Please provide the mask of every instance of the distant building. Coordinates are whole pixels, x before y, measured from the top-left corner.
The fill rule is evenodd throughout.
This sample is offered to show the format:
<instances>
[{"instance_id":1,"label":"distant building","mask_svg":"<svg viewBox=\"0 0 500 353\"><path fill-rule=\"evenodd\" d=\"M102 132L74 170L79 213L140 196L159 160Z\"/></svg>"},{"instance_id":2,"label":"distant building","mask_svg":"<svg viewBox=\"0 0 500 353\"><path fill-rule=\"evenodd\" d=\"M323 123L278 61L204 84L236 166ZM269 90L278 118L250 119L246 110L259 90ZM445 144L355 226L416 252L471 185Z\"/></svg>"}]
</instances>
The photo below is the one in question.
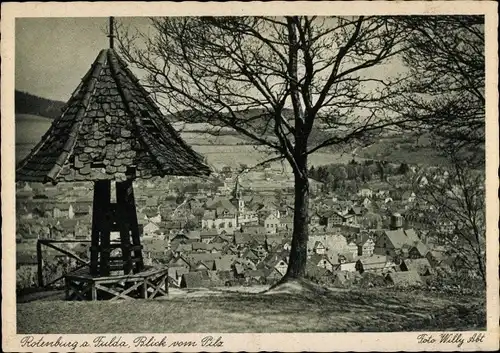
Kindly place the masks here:
<instances>
[{"instance_id":1,"label":"distant building","mask_svg":"<svg viewBox=\"0 0 500 353\"><path fill-rule=\"evenodd\" d=\"M267 234L276 234L280 225L280 221L278 217L277 218L275 214L270 213L263 217L263 218L261 222L260 222L263 227L264 225Z\"/></svg>"},{"instance_id":2,"label":"distant building","mask_svg":"<svg viewBox=\"0 0 500 353\"><path fill-rule=\"evenodd\" d=\"M359 196L364 198L365 197L372 198L373 196L373 191L371 189L367 188L363 188L359 190L358 195Z\"/></svg>"}]
</instances>

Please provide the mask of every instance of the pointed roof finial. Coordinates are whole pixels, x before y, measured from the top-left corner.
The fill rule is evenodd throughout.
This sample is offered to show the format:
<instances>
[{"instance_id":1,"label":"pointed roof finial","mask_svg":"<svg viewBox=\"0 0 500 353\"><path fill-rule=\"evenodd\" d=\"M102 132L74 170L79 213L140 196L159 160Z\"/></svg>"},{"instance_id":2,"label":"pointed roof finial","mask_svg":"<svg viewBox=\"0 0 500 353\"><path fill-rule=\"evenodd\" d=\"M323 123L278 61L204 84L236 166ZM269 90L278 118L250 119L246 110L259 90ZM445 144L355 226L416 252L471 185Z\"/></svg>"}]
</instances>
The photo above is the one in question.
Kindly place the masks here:
<instances>
[{"instance_id":1,"label":"pointed roof finial","mask_svg":"<svg viewBox=\"0 0 500 353\"><path fill-rule=\"evenodd\" d=\"M109 41L109 45L110 49L113 49L114 45L114 17L112 16L110 17L109 18L109 36L108 34Z\"/></svg>"}]
</instances>

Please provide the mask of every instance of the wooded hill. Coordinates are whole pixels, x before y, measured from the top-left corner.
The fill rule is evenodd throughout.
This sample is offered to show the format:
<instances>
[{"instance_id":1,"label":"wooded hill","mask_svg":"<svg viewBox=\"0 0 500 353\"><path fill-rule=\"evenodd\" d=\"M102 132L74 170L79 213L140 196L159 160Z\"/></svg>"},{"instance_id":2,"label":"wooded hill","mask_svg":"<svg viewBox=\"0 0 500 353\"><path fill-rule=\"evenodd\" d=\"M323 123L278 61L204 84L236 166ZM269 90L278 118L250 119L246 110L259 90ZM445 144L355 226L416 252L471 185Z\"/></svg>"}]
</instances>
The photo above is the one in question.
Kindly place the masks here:
<instances>
[{"instance_id":1,"label":"wooded hill","mask_svg":"<svg viewBox=\"0 0 500 353\"><path fill-rule=\"evenodd\" d=\"M63 102L44 98L24 92L16 90L15 93L15 114L28 114L40 116L49 118L54 119L61 114L61 110L66 103Z\"/></svg>"}]
</instances>

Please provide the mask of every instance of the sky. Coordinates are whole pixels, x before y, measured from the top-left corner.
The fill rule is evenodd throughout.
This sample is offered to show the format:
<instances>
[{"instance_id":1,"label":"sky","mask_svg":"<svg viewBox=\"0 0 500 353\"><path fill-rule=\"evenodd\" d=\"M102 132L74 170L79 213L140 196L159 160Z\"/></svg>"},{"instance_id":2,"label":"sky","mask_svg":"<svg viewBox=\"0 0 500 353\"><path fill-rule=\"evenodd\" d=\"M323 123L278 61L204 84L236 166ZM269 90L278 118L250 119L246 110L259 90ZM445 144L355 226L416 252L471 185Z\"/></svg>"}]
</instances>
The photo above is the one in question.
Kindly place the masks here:
<instances>
[{"instance_id":1,"label":"sky","mask_svg":"<svg viewBox=\"0 0 500 353\"><path fill-rule=\"evenodd\" d=\"M16 19L15 54L15 86L17 90L24 91L45 98L63 101L67 101L98 55L100 50L109 47L109 41L107 37L108 17L92 18L20 18ZM117 17L116 21L126 26L130 26L144 33L151 32L150 22L147 17ZM392 65L373 68L369 74L373 77L382 78L401 69L401 65ZM137 76L141 78L141 72L138 72L132 67Z\"/></svg>"},{"instance_id":2,"label":"sky","mask_svg":"<svg viewBox=\"0 0 500 353\"><path fill-rule=\"evenodd\" d=\"M107 36L108 17L100 18L16 18L15 57L15 85L16 89L50 99L65 101L69 98L98 55L100 50L109 47L109 40ZM125 24L129 24L141 30L147 30L149 20L145 18L117 18L116 20Z\"/></svg>"}]
</instances>

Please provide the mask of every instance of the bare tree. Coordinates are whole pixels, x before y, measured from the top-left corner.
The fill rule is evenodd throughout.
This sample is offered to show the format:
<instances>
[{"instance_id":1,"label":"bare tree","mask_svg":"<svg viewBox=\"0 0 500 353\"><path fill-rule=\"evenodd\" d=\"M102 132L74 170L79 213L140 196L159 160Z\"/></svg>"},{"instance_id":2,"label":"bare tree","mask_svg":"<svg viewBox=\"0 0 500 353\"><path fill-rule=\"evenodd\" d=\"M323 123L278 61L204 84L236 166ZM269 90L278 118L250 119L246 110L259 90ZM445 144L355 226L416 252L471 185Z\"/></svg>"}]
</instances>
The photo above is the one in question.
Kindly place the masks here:
<instances>
[{"instance_id":1,"label":"bare tree","mask_svg":"<svg viewBox=\"0 0 500 353\"><path fill-rule=\"evenodd\" d=\"M449 175L443 179L441 170L440 182L431 182L423 188L417 188L416 194L435 209L432 216L453 226L454 232L441 234L449 248L461 259L466 268L477 271L485 280L485 225L484 221L485 203L484 183L485 103L484 16L413 16L402 18L400 23L408 30L408 49L403 53L403 58L411 73L410 78L405 84L405 93L398 97L397 109L403 114L416 116L410 127L421 127L424 132L431 131L443 155L448 158L450 166L445 172Z\"/></svg>"},{"instance_id":2,"label":"bare tree","mask_svg":"<svg viewBox=\"0 0 500 353\"><path fill-rule=\"evenodd\" d=\"M400 23L408 32L408 50L404 51L403 59L411 74L405 84L406 93L398 98L397 110L402 114L414 115L419 118L411 121L419 123L425 133L431 131L441 144L445 144L455 152L480 148L484 146L485 103L484 20L484 16L454 16L410 16L400 18Z\"/></svg>"},{"instance_id":3,"label":"bare tree","mask_svg":"<svg viewBox=\"0 0 500 353\"><path fill-rule=\"evenodd\" d=\"M485 196L484 171L472 169L462 160L455 160L449 168L441 168L435 172L435 177L427 185L419 187L417 194L418 199L425 202L428 206L433 205L433 210L428 209L427 217L435 220L436 231L441 241L460 262L460 267L479 275L486 282L485 261L486 234L485 217Z\"/></svg>"},{"instance_id":4,"label":"bare tree","mask_svg":"<svg viewBox=\"0 0 500 353\"><path fill-rule=\"evenodd\" d=\"M387 63L403 49L402 43L405 35L398 21L388 17L226 17L152 18L151 22L156 31L154 36L144 36L122 28L118 39L120 51L131 64L145 71L148 86L163 107L185 120L193 120L231 128L274 153L269 161L285 159L292 167L295 183L294 226L288 270L282 281L304 276L307 254L309 186L308 171L308 156L324 147L334 146L338 149L347 143L366 139L380 133L383 129L402 122L386 114L380 107L383 101L393 96L391 89L398 78L381 77L374 69L377 65Z\"/></svg>"}]
</instances>

